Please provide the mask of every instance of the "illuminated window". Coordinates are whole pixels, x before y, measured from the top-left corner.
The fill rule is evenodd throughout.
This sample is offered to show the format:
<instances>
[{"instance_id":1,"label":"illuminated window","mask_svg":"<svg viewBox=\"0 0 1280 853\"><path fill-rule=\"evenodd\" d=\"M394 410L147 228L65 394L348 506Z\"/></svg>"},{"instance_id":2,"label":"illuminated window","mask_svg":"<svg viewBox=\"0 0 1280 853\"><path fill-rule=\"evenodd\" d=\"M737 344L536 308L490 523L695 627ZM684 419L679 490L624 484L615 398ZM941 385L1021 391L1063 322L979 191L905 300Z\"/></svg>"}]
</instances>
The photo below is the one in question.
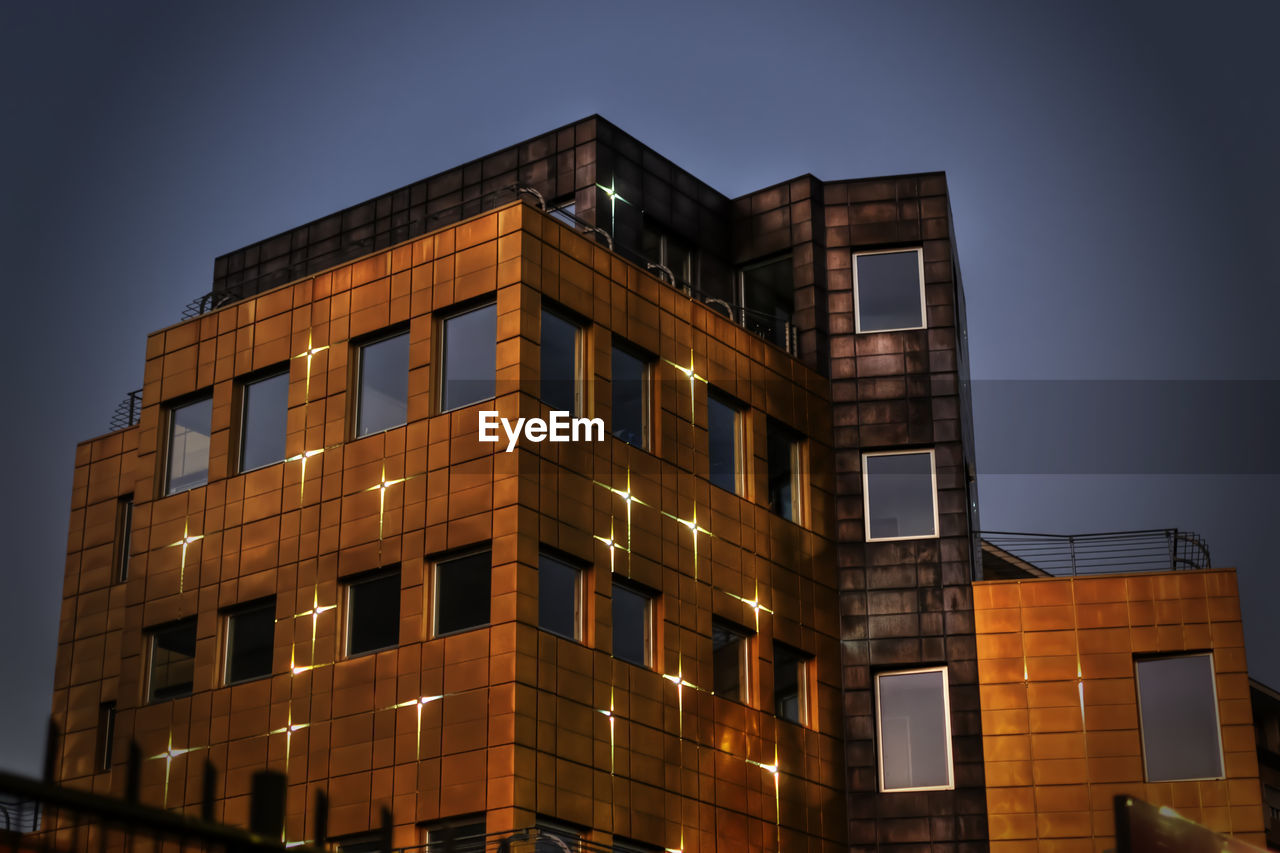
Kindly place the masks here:
<instances>
[{"instance_id":1,"label":"illuminated window","mask_svg":"<svg viewBox=\"0 0 1280 853\"><path fill-rule=\"evenodd\" d=\"M117 583L126 581L128 577L131 543L131 537L133 506L133 496L129 495L120 498L117 505L117 522L115 568L115 579Z\"/></svg>"},{"instance_id":2,"label":"illuminated window","mask_svg":"<svg viewBox=\"0 0 1280 853\"><path fill-rule=\"evenodd\" d=\"M149 630L149 658L148 701L154 702L186 696L193 692L197 620L193 617Z\"/></svg>"},{"instance_id":3,"label":"illuminated window","mask_svg":"<svg viewBox=\"0 0 1280 853\"><path fill-rule=\"evenodd\" d=\"M640 666L653 667L653 596L637 587L614 580L612 587L612 653L614 657Z\"/></svg>"},{"instance_id":4,"label":"illuminated window","mask_svg":"<svg viewBox=\"0 0 1280 853\"><path fill-rule=\"evenodd\" d=\"M405 330L380 336L359 345L356 352L357 375L355 409L356 414L355 437L359 438L404 425L407 421L408 383L410 343L409 332Z\"/></svg>"},{"instance_id":5,"label":"illuminated window","mask_svg":"<svg viewBox=\"0 0 1280 853\"><path fill-rule=\"evenodd\" d=\"M808 693L808 673L811 657L799 650L775 640L773 646L774 701L776 717L803 725L809 724Z\"/></svg>"},{"instance_id":6,"label":"illuminated window","mask_svg":"<svg viewBox=\"0 0 1280 853\"><path fill-rule=\"evenodd\" d=\"M440 370L441 400L440 411L446 412L495 397L496 369L496 304L491 302L445 318L441 324L441 341L440 348L442 365Z\"/></svg>"},{"instance_id":7,"label":"illuminated window","mask_svg":"<svg viewBox=\"0 0 1280 853\"><path fill-rule=\"evenodd\" d=\"M862 333L925 328L923 269L921 249L904 250L860 253L855 254L854 275L854 290L856 331Z\"/></svg>"},{"instance_id":8,"label":"illuminated window","mask_svg":"<svg viewBox=\"0 0 1280 853\"><path fill-rule=\"evenodd\" d=\"M116 701L100 703L99 709L95 755L95 767L97 771L105 771L110 769L112 760L116 714Z\"/></svg>"},{"instance_id":9,"label":"illuminated window","mask_svg":"<svg viewBox=\"0 0 1280 853\"><path fill-rule=\"evenodd\" d=\"M541 311L540 398L553 411L565 411L576 417L582 412L579 397L581 385L581 329L578 325L544 306Z\"/></svg>"},{"instance_id":10,"label":"illuminated window","mask_svg":"<svg viewBox=\"0 0 1280 853\"><path fill-rule=\"evenodd\" d=\"M748 704L750 694L749 685L750 664L749 655L751 631L718 619L713 619L712 628L713 668L713 691L715 695Z\"/></svg>"},{"instance_id":11,"label":"illuminated window","mask_svg":"<svg viewBox=\"0 0 1280 853\"><path fill-rule=\"evenodd\" d=\"M738 276L740 294L739 298L743 311L744 326L750 331L790 351L788 337L794 310L794 291L792 257L787 255L751 264L740 269Z\"/></svg>"},{"instance_id":12,"label":"illuminated window","mask_svg":"<svg viewBox=\"0 0 1280 853\"><path fill-rule=\"evenodd\" d=\"M285 457L286 427L286 416L288 405L289 373L286 367L275 372L244 383L241 390L240 471L248 471L283 461Z\"/></svg>"},{"instance_id":13,"label":"illuminated window","mask_svg":"<svg viewBox=\"0 0 1280 853\"><path fill-rule=\"evenodd\" d=\"M437 561L435 565L434 598L434 613L435 635L439 636L487 626L490 620L490 591L492 564L491 551L485 550Z\"/></svg>"},{"instance_id":14,"label":"illuminated window","mask_svg":"<svg viewBox=\"0 0 1280 853\"><path fill-rule=\"evenodd\" d=\"M165 495L170 495L205 485L208 481L212 407L212 397L208 393L180 404L168 407L168 441L165 474Z\"/></svg>"},{"instance_id":15,"label":"illuminated window","mask_svg":"<svg viewBox=\"0 0 1280 853\"><path fill-rule=\"evenodd\" d=\"M800 489L800 437L794 430L771 418L766 423L766 442L769 509L786 519L799 523L800 517L799 505Z\"/></svg>"},{"instance_id":16,"label":"illuminated window","mask_svg":"<svg viewBox=\"0 0 1280 853\"><path fill-rule=\"evenodd\" d=\"M581 640L583 635L582 624L582 581L583 571L560 558L546 552L539 552L539 628L569 639Z\"/></svg>"},{"instance_id":17,"label":"illuminated window","mask_svg":"<svg viewBox=\"0 0 1280 853\"><path fill-rule=\"evenodd\" d=\"M947 671L944 667L876 675L876 707L880 785L881 791L940 789L953 788Z\"/></svg>"},{"instance_id":18,"label":"illuminated window","mask_svg":"<svg viewBox=\"0 0 1280 853\"><path fill-rule=\"evenodd\" d=\"M637 355L615 342L612 349L612 402L611 431L613 435L630 444L643 449L649 449L649 383L650 365L648 360Z\"/></svg>"},{"instance_id":19,"label":"illuminated window","mask_svg":"<svg viewBox=\"0 0 1280 853\"><path fill-rule=\"evenodd\" d=\"M936 480L933 450L863 454L864 518L867 541L929 538L938 536L938 520Z\"/></svg>"},{"instance_id":20,"label":"illuminated window","mask_svg":"<svg viewBox=\"0 0 1280 853\"><path fill-rule=\"evenodd\" d=\"M1153 782L1222 778L1224 773L1214 669L1211 653L1139 659L1135 663L1144 762L1147 780Z\"/></svg>"},{"instance_id":21,"label":"illuminated window","mask_svg":"<svg viewBox=\"0 0 1280 853\"><path fill-rule=\"evenodd\" d=\"M346 593L346 657L353 657L395 647L399 642L400 620L399 616L401 579L399 566L389 570L380 570L345 581Z\"/></svg>"},{"instance_id":22,"label":"illuminated window","mask_svg":"<svg viewBox=\"0 0 1280 853\"><path fill-rule=\"evenodd\" d=\"M224 661L224 683L229 684L252 680L270 675L272 670L274 647L275 599L267 599L239 607L226 614Z\"/></svg>"},{"instance_id":23,"label":"illuminated window","mask_svg":"<svg viewBox=\"0 0 1280 853\"><path fill-rule=\"evenodd\" d=\"M741 444L741 408L722 393L712 390L708 393L708 438L709 478L712 484L731 492L740 493L738 472L742 457Z\"/></svg>"},{"instance_id":24,"label":"illuminated window","mask_svg":"<svg viewBox=\"0 0 1280 853\"><path fill-rule=\"evenodd\" d=\"M455 818L429 823L424 828L426 853L485 853L486 827L484 815L475 815L467 817Z\"/></svg>"}]
</instances>

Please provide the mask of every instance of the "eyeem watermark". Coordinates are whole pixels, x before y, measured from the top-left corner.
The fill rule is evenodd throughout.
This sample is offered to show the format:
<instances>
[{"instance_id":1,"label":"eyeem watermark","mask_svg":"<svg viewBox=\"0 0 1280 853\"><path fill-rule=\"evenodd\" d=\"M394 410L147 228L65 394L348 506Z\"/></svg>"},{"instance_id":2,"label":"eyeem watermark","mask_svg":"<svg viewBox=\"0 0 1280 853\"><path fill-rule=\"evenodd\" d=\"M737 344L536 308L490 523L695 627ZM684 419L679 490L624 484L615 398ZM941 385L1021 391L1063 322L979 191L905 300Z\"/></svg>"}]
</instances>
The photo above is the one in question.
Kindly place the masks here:
<instances>
[{"instance_id":1,"label":"eyeem watermark","mask_svg":"<svg viewBox=\"0 0 1280 853\"><path fill-rule=\"evenodd\" d=\"M494 443L500 441L499 426L506 435L508 442L505 452L512 452L521 436L533 443L548 441L557 443L587 441L599 442L604 440L604 421L600 418L572 417L568 411L551 411L549 420L540 418L517 418L513 425L509 419L501 417L496 410L480 410L479 414L479 441Z\"/></svg>"}]
</instances>

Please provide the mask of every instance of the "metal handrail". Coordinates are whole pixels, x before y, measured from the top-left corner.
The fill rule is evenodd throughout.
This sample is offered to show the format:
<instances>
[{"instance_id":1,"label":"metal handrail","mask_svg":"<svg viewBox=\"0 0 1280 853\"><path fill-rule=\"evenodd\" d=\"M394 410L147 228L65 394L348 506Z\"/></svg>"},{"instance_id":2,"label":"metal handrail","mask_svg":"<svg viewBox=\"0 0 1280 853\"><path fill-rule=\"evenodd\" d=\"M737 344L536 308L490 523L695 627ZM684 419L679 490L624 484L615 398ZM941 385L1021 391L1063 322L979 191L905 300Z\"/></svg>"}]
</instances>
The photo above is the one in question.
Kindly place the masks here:
<instances>
[{"instance_id":1,"label":"metal handrail","mask_svg":"<svg viewBox=\"0 0 1280 853\"><path fill-rule=\"evenodd\" d=\"M127 393L117 406L111 418L109 431L114 431L131 427L137 424L140 418L142 399L142 389L137 389Z\"/></svg>"},{"instance_id":2,"label":"metal handrail","mask_svg":"<svg viewBox=\"0 0 1280 853\"><path fill-rule=\"evenodd\" d=\"M1196 533L1175 528L1078 534L1052 534L999 531L982 531L978 534L983 541L1050 575L1086 575L1090 574L1211 568L1211 557L1206 541Z\"/></svg>"}]
</instances>

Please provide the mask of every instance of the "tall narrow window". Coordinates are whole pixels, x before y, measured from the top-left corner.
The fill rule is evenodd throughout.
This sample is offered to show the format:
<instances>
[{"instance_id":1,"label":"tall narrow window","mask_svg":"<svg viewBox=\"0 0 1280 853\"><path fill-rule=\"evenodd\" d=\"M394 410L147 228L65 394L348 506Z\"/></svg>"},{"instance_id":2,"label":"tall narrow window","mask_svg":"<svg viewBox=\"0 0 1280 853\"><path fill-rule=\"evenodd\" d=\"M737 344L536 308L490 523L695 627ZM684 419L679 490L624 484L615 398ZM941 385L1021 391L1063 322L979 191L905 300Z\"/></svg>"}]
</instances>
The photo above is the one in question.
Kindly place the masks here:
<instances>
[{"instance_id":1,"label":"tall narrow window","mask_svg":"<svg viewBox=\"0 0 1280 853\"><path fill-rule=\"evenodd\" d=\"M953 788L953 780L947 675L945 667L876 675L876 702L880 783L882 791Z\"/></svg>"},{"instance_id":2,"label":"tall narrow window","mask_svg":"<svg viewBox=\"0 0 1280 853\"><path fill-rule=\"evenodd\" d=\"M186 696L193 692L197 621L194 617L153 629L149 633L149 656L148 701L154 702Z\"/></svg>"},{"instance_id":3,"label":"tall narrow window","mask_svg":"<svg viewBox=\"0 0 1280 853\"><path fill-rule=\"evenodd\" d=\"M854 268L854 289L856 332L861 333L925 328L925 298L922 255L921 249L892 251L856 253Z\"/></svg>"},{"instance_id":4,"label":"tall narrow window","mask_svg":"<svg viewBox=\"0 0 1280 853\"><path fill-rule=\"evenodd\" d=\"M410 340L408 331L398 331L369 340L358 347L357 356L358 379L356 393L356 414L355 437L362 437L404 425L407 421L408 384Z\"/></svg>"},{"instance_id":5,"label":"tall narrow window","mask_svg":"<svg viewBox=\"0 0 1280 853\"><path fill-rule=\"evenodd\" d=\"M168 410L168 442L165 475L165 495L170 495L205 485L208 480L212 409L212 398L209 393L181 404L171 406Z\"/></svg>"},{"instance_id":6,"label":"tall narrow window","mask_svg":"<svg viewBox=\"0 0 1280 853\"><path fill-rule=\"evenodd\" d=\"M938 535L938 521L934 456L932 450L885 453L867 453L863 455L864 517L867 541L930 538Z\"/></svg>"},{"instance_id":7,"label":"tall narrow window","mask_svg":"<svg viewBox=\"0 0 1280 853\"><path fill-rule=\"evenodd\" d=\"M612 350L612 409L611 430L613 435L632 445L647 449L650 445L648 433L649 415L649 375L650 369L648 361L615 343Z\"/></svg>"},{"instance_id":8,"label":"tall narrow window","mask_svg":"<svg viewBox=\"0 0 1280 853\"><path fill-rule=\"evenodd\" d=\"M581 373L580 364L581 358L580 329L578 325L544 306L541 313L540 398L554 411L565 411L576 417L582 412L579 397L581 384L579 380Z\"/></svg>"},{"instance_id":9,"label":"tall narrow window","mask_svg":"<svg viewBox=\"0 0 1280 853\"><path fill-rule=\"evenodd\" d=\"M744 324L747 329L788 350L788 334L794 311L794 292L792 258L788 255L744 266L739 273L740 300L744 310Z\"/></svg>"},{"instance_id":10,"label":"tall narrow window","mask_svg":"<svg viewBox=\"0 0 1280 853\"><path fill-rule=\"evenodd\" d=\"M133 496L129 495L120 498L117 507L117 524L115 566L115 582L125 582L128 578L130 554L133 506Z\"/></svg>"},{"instance_id":11,"label":"tall narrow window","mask_svg":"<svg viewBox=\"0 0 1280 853\"><path fill-rule=\"evenodd\" d=\"M653 649L652 636L653 630L652 595L633 586L615 580L612 586L612 601L613 657L641 666L653 667Z\"/></svg>"},{"instance_id":12,"label":"tall narrow window","mask_svg":"<svg viewBox=\"0 0 1280 853\"><path fill-rule=\"evenodd\" d=\"M346 656L353 657L394 647L399 644L401 572L398 566L389 570L380 570L360 576L346 582Z\"/></svg>"},{"instance_id":13,"label":"tall narrow window","mask_svg":"<svg viewBox=\"0 0 1280 853\"><path fill-rule=\"evenodd\" d=\"M446 318L441 325L441 411L446 412L495 397L496 371L496 303L489 303Z\"/></svg>"},{"instance_id":14,"label":"tall narrow window","mask_svg":"<svg viewBox=\"0 0 1280 853\"><path fill-rule=\"evenodd\" d=\"M810 657L803 652L776 640L773 645L774 701L776 717L804 725L809 723L807 679Z\"/></svg>"},{"instance_id":15,"label":"tall narrow window","mask_svg":"<svg viewBox=\"0 0 1280 853\"><path fill-rule=\"evenodd\" d=\"M742 431L740 425L741 409L724 395L713 390L708 393L708 440L709 478L712 484L731 492L741 493L738 472L742 456L740 445Z\"/></svg>"},{"instance_id":16,"label":"tall narrow window","mask_svg":"<svg viewBox=\"0 0 1280 853\"><path fill-rule=\"evenodd\" d=\"M539 628L569 639L580 640L582 636L581 600L582 596L582 570L570 564L565 560L544 551L539 554Z\"/></svg>"},{"instance_id":17,"label":"tall narrow window","mask_svg":"<svg viewBox=\"0 0 1280 853\"><path fill-rule=\"evenodd\" d=\"M696 286L697 260L696 251L690 244L675 236L662 230L650 221L644 225L641 237L641 254L651 262L665 267L672 274L674 286L687 290Z\"/></svg>"},{"instance_id":18,"label":"tall narrow window","mask_svg":"<svg viewBox=\"0 0 1280 853\"><path fill-rule=\"evenodd\" d=\"M766 425L766 441L769 509L792 522L799 522L800 472L800 439L796 432L783 424L770 418Z\"/></svg>"},{"instance_id":19,"label":"tall narrow window","mask_svg":"<svg viewBox=\"0 0 1280 853\"><path fill-rule=\"evenodd\" d=\"M283 461L285 457L286 431L286 416L288 405L289 373L287 367L245 383L242 388L242 412L240 438L240 471L248 471Z\"/></svg>"},{"instance_id":20,"label":"tall narrow window","mask_svg":"<svg viewBox=\"0 0 1280 853\"><path fill-rule=\"evenodd\" d=\"M1153 782L1223 778L1221 733L1212 656L1206 653L1137 660L1135 664L1144 762L1147 780Z\"/></svg>"},{"instance_id":21,"label":"tall narrow window","mask_svg":"<svg viewBox=\"0 0 1280 853\"><path fill-rule=\"evenodd\" d=\"M228 613L226 617L224 660L224 683L232 684L264 677L271 674L274 649L275 603L273 598L242 606Z\"/></svg>"},{"instance_id":22,"label":"tall narrow window","mask_svg":"<svg viewBox=\"0 0 1280 853\"><path fill-rule=\"evenodd\" d=\"M110 770L113 752L114 733L116 716L116 701L100 703L99 709L95 756L95 767L98 772Z\"/></svg>"},{"instance_id":23,"label":"tall narrow window","mask_svg":"<svg viewBox=\"0 0 1280 853\"><path fill-rule=\"evenodd\" d=\"M434 592L434 612L435 635L440 636L487 626L490 620L490 593L492 566L491 551L485 550L436 561L435 565Z\"/></svg>"},{"instance_id":24,"label":"tall narrow window","mask_svg":"<svg viewBox=\"0 0 1280 853\"><path fill-rule=\"evenodd\" d=\"M749 686L749 665L750 631L719 619L713 619L712 628L713 670L713 691L715 695L746 704L750 695Z\"/></svg>"}]
</instances>

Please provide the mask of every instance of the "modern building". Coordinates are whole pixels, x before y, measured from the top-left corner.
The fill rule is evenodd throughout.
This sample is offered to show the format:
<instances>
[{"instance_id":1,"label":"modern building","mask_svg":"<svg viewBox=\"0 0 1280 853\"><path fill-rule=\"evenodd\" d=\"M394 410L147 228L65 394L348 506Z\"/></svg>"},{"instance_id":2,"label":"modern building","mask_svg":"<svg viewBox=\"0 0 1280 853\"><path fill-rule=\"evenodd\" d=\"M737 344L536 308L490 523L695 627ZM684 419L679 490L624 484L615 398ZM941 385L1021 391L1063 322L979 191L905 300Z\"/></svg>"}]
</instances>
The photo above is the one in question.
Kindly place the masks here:
<instances>
[{"instance_id":1,"label":"modern building","mask_svg":"<svg viewBox=\"0 0 1280 853\"><path fill-rule=\"evenodd\" d=\"M66 783L121 793L122 745L135 738L143 751L143 801L198 810L205 759L223 770L217 818L245 825L251 774L270 767L288 775L286 841L312 839L315 791L329 792L329 832L355 851L389 809L395 846L418 846L447 834L502 836L536 828L565 840L615 850L986 850L1011 838L1006 819L1027 809L994 793L1011 786L991 708L993 602L1008 589L1064 590L1087 581L1021 580L1036 567L1009 555L996 582L977 583L996 552L979 546L963 298L943 174L837 181L804 176L730 200L596 116L217 258L212 291L191 305L188 320L150 335L136 419L78 448L53 713L66 734L56 771ZM1244 736L1233 718L1225 785L1244 786ZM1129 654L1184 651L1156 643ZM1214 596L1232 597L1219 572ZM1254 831L1232 812L1230 830Z\"/></svg>"}]
</instances>

